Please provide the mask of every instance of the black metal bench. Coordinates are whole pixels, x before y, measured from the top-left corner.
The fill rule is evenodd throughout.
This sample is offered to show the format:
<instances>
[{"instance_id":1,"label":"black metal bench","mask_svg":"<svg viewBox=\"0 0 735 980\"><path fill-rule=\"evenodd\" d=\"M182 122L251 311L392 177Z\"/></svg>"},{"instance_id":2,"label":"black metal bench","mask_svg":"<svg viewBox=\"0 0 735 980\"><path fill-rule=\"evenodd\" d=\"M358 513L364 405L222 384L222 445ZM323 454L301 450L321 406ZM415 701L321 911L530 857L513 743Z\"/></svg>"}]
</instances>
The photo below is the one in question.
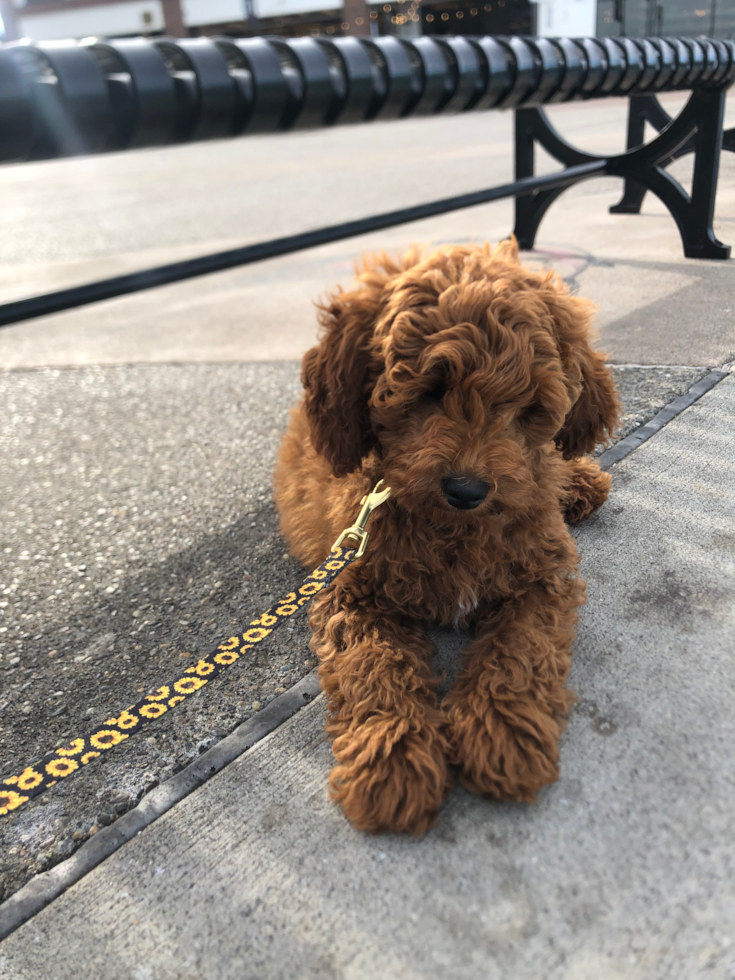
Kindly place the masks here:
<instances>
[{"instance_id":1,"label":"black metal bench","mask_svg":"<svg viewBox=\"0 0 735 980\"><path fill-rule=\"evenodd\" d=\"M682 38L551 39L536 37L425 37L409 40L387 37L368 38L132 39L0 46L0 161L20 161L359 122L493 109L513 109L516 121L515 178L513 183L65 290L0 306L1 325L506 197L516 197L515 233L522 248L532 248L542 216L564 189L586 178L609 175L624 179L628 191L619 210L637 210L624 204L650 190L663 201L678 225L687 257L728 259L731 249L717 240L712 228L726 90L735 80L735 41ZM679 116L671 121L661 108L655 123L661 134L642 147L642 110L632 110L627 153L599 158L571 146L551 126L542 105L615 96L631 97L631 106L652 106L658 92L688 90L692 94ZM690 196L664 168L678 155L695 152L693 189ZM565 166L558 173L535 176L534 152L537 142Z\"/></svg>"},{"instance_id":2,"label":"black metal bench","mask_svg":"<svg viewBox=\"0 0 735 980\"><path fill-rule=\"evenodd\" d=\"M649 122L659 134L672 123L672 117L668 114L655 95L641 95L630 99L626 146L629 151L644 144L645 123ZM611 213L639 214L647 188L628 177L625 182L623 197L620 202L609 209ZM735 153L735 126L722 132L722 149ZM674 153L672 159L676 159L696 150L695 138L693 136Z\"/></svg>"}]
</instances>

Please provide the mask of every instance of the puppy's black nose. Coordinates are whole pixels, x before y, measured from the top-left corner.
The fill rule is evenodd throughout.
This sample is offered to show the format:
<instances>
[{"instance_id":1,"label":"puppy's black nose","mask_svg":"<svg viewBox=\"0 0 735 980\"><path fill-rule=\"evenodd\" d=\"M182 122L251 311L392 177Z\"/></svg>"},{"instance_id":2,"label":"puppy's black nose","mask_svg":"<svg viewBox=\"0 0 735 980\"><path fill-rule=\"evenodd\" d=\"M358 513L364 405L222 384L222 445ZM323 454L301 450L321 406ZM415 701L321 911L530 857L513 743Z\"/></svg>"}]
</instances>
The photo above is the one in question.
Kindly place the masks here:
<instances>
[{"instance_id":1,"label":"puppy's black nose","mask_svg":"<svg viewBox=\"0 0 735 980\"><path fill-rule=\"evenodd\" d=\"M472 477L448 477L441 480L443 493L450 505L457 509L465 510L474 509L484 501L489 491L489 485L483 481Z\"/></svg>"}]
</instances>

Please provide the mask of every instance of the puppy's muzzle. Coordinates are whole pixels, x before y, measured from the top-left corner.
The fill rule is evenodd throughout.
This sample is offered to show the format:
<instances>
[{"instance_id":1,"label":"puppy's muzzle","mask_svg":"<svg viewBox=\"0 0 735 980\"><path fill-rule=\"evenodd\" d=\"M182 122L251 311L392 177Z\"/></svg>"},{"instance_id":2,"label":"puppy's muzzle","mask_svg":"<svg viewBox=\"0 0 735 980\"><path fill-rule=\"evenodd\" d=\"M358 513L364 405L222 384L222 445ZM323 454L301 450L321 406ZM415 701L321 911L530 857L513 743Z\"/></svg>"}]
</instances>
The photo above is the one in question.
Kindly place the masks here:
<instances>
[{"instance_id":1,"label":"puppy's muzzle","mask_svg":"<svg viewBox=\"0 0 735 980\"><path fill-rule=\"evenodd\" d=\"M477 507L486 499L489 489L489 485L483 481L472 477L446 477L441 480L443 494L450 505L456 509L469 510Z\"/></svg>"}]
</instances>

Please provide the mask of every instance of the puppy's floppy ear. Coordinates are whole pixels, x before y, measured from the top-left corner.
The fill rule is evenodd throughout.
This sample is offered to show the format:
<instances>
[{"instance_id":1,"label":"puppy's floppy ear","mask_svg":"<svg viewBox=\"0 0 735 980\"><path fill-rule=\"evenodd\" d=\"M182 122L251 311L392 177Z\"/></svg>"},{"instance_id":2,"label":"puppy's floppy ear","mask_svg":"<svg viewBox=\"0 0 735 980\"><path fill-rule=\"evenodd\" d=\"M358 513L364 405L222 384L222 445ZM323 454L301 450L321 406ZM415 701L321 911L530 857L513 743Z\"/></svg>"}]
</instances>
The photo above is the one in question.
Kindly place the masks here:
<instances>
[{"instance_id":1,"label":"puppy's floppy ear","mask_svg":"<svg viewBox=\"0 0 735 980\"><path fill-rule=\"evenodd\" d=\"M356 469L375 442L370 419L368 401L380 368L377 353L372 352L375 322L380 313L382 290L377 282L367 284L347 292L336 291L325 305L321 306L319 319L323 329L321 342L305 354L302 364L302 383L305 390L304 407L311 431L311 440L314 448L328 460L336 476L342 476Z\"/></svg>"},{"instance_id":2,"label":"puppy's floppy ear","mask_svg":"<svg viewBox=\"0 0 735 980\"><path fill-rule=\"evenodd\" d=\"M557 293L555 302L550 303L556 326L556 337L572 407L554 441L566 458L575 458L592 451L597 444L606 441L618 423L620 404L611 373L605 362L605 355L592 350L589 342L591 333L590 324L595 308L589 301L567 295L566 291Z\"/></svg>"}]
</instances>

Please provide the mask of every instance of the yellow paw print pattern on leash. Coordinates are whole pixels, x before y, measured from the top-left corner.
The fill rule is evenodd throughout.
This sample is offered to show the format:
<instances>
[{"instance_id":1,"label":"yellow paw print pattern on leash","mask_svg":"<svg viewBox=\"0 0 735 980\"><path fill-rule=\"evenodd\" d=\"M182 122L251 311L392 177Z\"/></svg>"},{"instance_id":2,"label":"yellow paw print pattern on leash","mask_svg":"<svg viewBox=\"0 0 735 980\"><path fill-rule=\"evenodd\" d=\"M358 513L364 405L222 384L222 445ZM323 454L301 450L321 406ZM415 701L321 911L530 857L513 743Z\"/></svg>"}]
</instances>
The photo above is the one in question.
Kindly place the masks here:
<instances>
[{"instance_id":1,"label":"yellow paw print pattern on leash","mask_svg":"<svg viewBox=\"0 0 735 980\"><path fill-rule=\"evenodd\" d=\"M136 703L112 717L87 735L75 738L26 768L23 772L0 782L0 817L8 815L58 782L67 778L128 738L146 725L186 700L239 660L240 656L268 637L320 591L329 586L336 576L358 556L355 551L336 546L323 564L308 576L299 588L286 594L260 616L249 623L247 630L220 643L212 653L184 671L182 676L162 685Z\"/></svg>"}]
</instances>

